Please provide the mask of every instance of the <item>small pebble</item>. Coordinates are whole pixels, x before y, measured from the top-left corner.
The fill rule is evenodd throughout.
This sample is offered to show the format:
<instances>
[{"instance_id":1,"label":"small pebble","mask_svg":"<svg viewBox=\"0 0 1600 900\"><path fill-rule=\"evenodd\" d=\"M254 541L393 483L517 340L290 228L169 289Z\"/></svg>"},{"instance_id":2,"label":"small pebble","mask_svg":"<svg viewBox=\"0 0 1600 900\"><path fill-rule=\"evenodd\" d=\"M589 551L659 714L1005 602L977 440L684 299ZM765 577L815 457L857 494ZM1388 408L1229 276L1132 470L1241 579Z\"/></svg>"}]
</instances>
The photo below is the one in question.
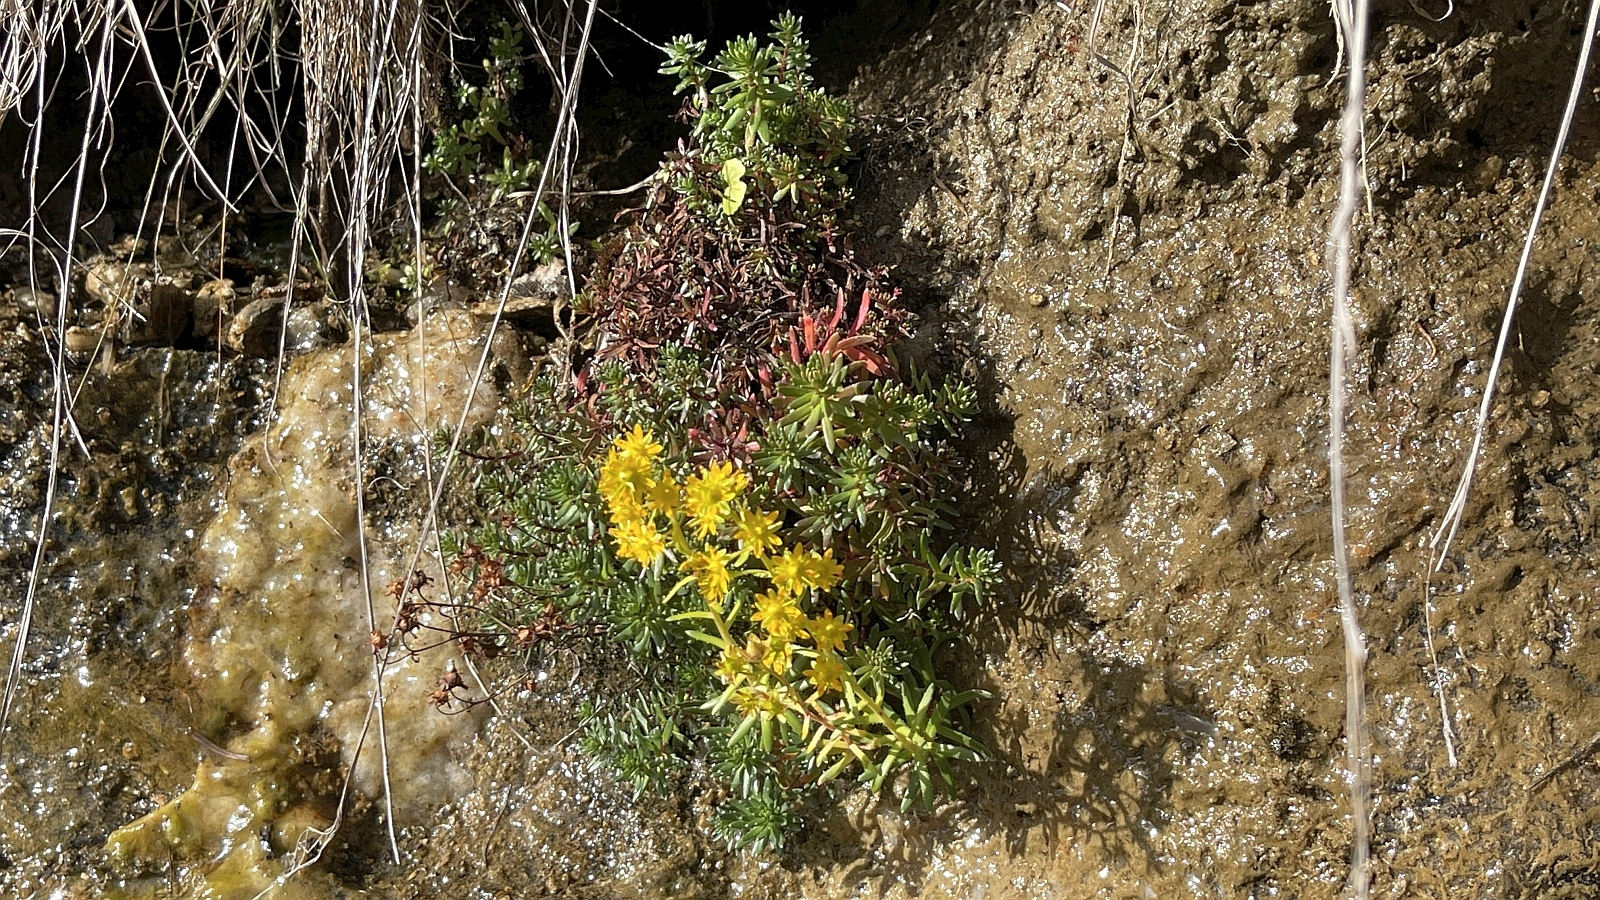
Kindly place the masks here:
<instances>
[{"instance_id":1,"label":"small pebble","mask_svg":"<svg viewBox=\"0 0 1600 900\"><path fill-rule=\"evenodd\" d=\"M136 238L132 235L124 235L115 243L111 247L112 252L124 258L132 257L144 252L148 249L148 240L143 238Z\"/></svg>"},{"instance_id":2,"label":"small pebble","mask_svg":"<svg viewBox=\"0 0 1600 900\"><path fill-rule=\"evenodd\" d=\"M113 262L107 262L91 267L85 275L85 290L89 297L100 303L109 305L122 299L127 279L121 264Z\"/></svg>"},{"instance_id":3,"label":"small pebble","mask_svg":"<svg viewBox=\"0 0 1600 900\"><path fill-rule=\"evenodd\" d=\"M101 345L102 333L99 329L79 326L71 326L66 330L63 341L69 356L77 358L80 363L91 354Z\"/></svg>"},{"instance_id":4,"label":"small pebble","mask_svg":"<svg viewBox=\"0 0 1600 900\"><path fill-rule=\"evenodd\" d=\"M47 320L55 318L57 307L56 296L53 292L26 287L18 287L13 292L13 300L19 311L25 314L34 313Z\"/></svg>"}]
</instances>

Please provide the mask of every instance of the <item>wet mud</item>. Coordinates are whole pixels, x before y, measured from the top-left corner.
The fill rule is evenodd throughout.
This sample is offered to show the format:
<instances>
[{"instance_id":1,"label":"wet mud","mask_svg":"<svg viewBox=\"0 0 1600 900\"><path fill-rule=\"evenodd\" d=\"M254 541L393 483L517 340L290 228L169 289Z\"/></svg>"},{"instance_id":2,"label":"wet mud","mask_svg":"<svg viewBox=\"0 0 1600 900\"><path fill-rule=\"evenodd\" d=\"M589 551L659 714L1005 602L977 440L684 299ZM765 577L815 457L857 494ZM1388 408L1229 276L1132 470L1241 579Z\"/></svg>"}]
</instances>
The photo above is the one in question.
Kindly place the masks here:
<instances>
[{"instance_id":1,"label":"wet mud","mask_svg":"<svg viewBox=\"0 0 1600 900\"><path fill-rule=\"evenodd\" d=\"M992 692L973 723L993 759L961 768L962 790L937 810L905 813L861 794L845 797L778 857L728 857L704 830L704 797L642 800L588 768L567 743L582 667L559 662L536 690L506 701L512 717L454 748L473 785L400 834L405 864L388 868L376 830L356 828L305 889L417 898L484 896L1130 898L1181 896L1336 898L1345 887L1351 834L1344 770L1344 659L1334 594L1326 461L1329 283L1324 234L1335 203L1339 42L1326 3L1181 0L1162 6L1110 3L1091 42L1092 3L965 3L942 8L896 48L862 68L848 91L865 117L856 207L865 252L893 265L922 321L906 355L980 383L986 411L970 442L969 536L1003 554L1006 587L943 661L957 681ZM1461 3L1441 22L1446 4L1396 1L1375 9L1366 168L1371 197L1357 221L1356 326L1348 437L1351 554L1367 640L1374 799L1372 886L1375 897L1589 897L1597 890L1600 585L1593 518L1600 486L1600 311L1592 292L1600 256L1600 103L1588 92L1541 232L1464 523L1437 573L1428 546L1462 471L1500 317L1576 55L1579 3ZM104 837L187 787L199 753L179 711L188 685L173 659L192 630L193 571L108 565L153 543L186 552L221 502L224 463L255 427L260 384L198 354L181 353L193 403L234 390L227 413L206 413L176 475L148 464L183 428L97 443L105 484L74 476L67 512L91 558L53 554L48 610L0 784L2 884L22 896L102 882ZM19 552L41 489L38 386L0 373L3 418L6 620L10 630L27 561ZM7 359L41 360L7 330ZM134 359L149 382L163 351L141 351Z\"/></svg>"},{"instance_id":2,"label":"wet mud","mask_svg":"<svg viewBox=\"0 0 1600 900\"><path fill-rule=\"evenodd\" d=\"M978 532L1002 534L1011 595L977 631L971 678L996 694L984 717L996 763L978 770L955 826L934 821L922 838L923 866L895 879L922 896L1338 896L1346 879L1350 830L1343 774L1343 651L1333 596L1326 454L1329 293L1324 236L1335 198L1336 32L1320 4L1184 4L1112 11L1091 48L1085 11L1057 4L1026 13L954 16L856 82L863 110L881 115L893 143L866 172L865 215L906 274L937 302L929 332L967 354L994 404L976 478ZM1462 470L1501 312L1577 51L1578 5L1472 4L1436 24L1416 4L1378 4L1365 171L1373 194L1358 229L1349 455L1350 537L1367 640L1375 803L1372 885L1375 896L1581 896L1594 889L1593 792L1595 589L1590 509L1595 348L1596 120L1592 106L1580 119L1538 245L1465 523L1431 580L1427 547ZM866 885L831 873L813 882L815 896L849 895ZM963 45L967 66L926 64Z\"/></svg>"},{"instance_id":3,"label":"wet mud","mask_svg":"<svg viewBox=\"0 0 1600 900\"><path fill-rule=\"evenodd\" d=\"M199 714L179 659L199 576L192 562L201 526L219 507L228 455L261 424L266 366L252 359L221 361L200 353L162 349L129 353L109 372L78 372L77 432L90 456L65 436L51 539L44 555L32 633L22 665L22 684L4 743L5 767L0 772L0 894L28 898L68 889L96 897L106 834L168 798L191 773L201 747L189 733ZM0 377L4 408L0 442L7 461L0 487L5 653L10 658L47 485L50 363L35 332L8 329L0 339L6 363Z\"/></svg>"}]
</instances>

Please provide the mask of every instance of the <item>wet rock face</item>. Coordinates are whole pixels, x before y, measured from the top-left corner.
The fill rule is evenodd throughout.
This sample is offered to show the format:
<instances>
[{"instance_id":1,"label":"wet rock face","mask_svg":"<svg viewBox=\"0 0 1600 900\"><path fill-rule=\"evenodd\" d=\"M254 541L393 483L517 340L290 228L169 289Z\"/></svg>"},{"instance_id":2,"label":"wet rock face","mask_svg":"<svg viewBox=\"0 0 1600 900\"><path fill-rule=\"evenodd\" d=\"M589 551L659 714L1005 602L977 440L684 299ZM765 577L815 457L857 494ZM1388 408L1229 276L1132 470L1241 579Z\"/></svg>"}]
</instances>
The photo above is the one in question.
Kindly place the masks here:
<instances>
[{"instance_id":1,"label":"wet rock face","mask_svg":"<svg viewBox=\"0 0 1600 900\"><path fill-rule=\"evenodd\" d=\"M357 351L348 345L309 353L287 368L277 398L277 417L265 433L247 443L230 461L227 496L198 542L202 590L183 657L203 711L196 726L208 751L189 790L108 838L108 855L131 871L220 860L221 866L183 870L197 892L249 892L267 887L284 869L272 858L313 842L335 822L342 772L350 772L355 795L375 802L391 790L394 814L402 823L426 818L440 805L464 792L471 782L450 749L470 742L478 715L433 715L426 701L446 663L439 653L400 654L386 663L383 687L391 716L380 750L376 721L369 723L375 662L368 635L388 629L396 598L384 590L407 574L417 539L409 522L395 520L361 540L356 496L352 400ZM483 385L467 403L484 334L468 312L453 309L432 314L412 332L372 337L362 342L363 430L367 452L391 441L414 448L467 409L468 428L486 422L499 401L493 386Z\"/></svg>"},{"instance_id":2,"label":"wet rock face","mask_svg":"<svg viewBox=\"0 0 1600 900\"><path fill-rule=\"evenodd\" d=\"M352 350L348 345L305 353L275 381L270 363L160 347L125 349L109 370L73 371L76 430L63 435L60 479L24 676L0 777L0 894L21 896L80 887L86 896L145 896L176 884L184 896L254 896L281 872L300 841L334 821L346 773L353 773L352 804L329 860L360 859L365 872L382 856L382 779L375 736L362 741L373 672L351 453ZM427 487L421 460L433 428L458 421L484 341L483 328L466 310L436 310L411 331L363 338L366 450L385 460L383 481L405 504L367 496L367 578L377 616L394 615L387 585L407 569ZM14 623L20 611L48 476L49 365L37 331L14 325L0 335L0 454L12 462L0 484L4 620ZM479 715L440 716L426 702L446 663L439 653L424 653L389 665L384 688L394 717L387 735L397 820L416 823L468 789L472 778L455 761L470 746ZM337 880L321 871L304 873L285 889L290 897L338 896ZM499 393L486 383L467 412L469 427L493 414ZM503 335L495 350L516 364L514 343ZM276 383L275 418L262 430Z\"/></svg>"},{"instance_id":3,"label":"wet rock face","mask_svg":"<svg viewBox=\"0 0 1600 900\"><path fill-rule=\"evenodd\" d=\"M883 875L941 897L991 883L1097 886L1112 893L1335 896L1345 879L1348 839L1342 778L1342 653L1332 596L1326 460L1328 284L1324 234L1336 197L1337 38L1325 4L1109 5L1091 54L1088 9L1052 4L1027 13L955 12L858 79L851 93L876 123L859 194L867 230L928 302L945 347L967 354L993 402L970 516L1008 551L1013 590L982 633L970 678L996 692L987 740L998 761L974 773L968 824L935 823L917 839L959 877L910 866ZM1375 886L1485 897L1559 886L1546 854L1579 853L1592 836L1569 803L1594 785L1592 772L1567 771L1526 806L1512 793L1583 746L1598 722L1587 709L1594 625L1589 498L1595 315L1586 285L1595 266L1596 131L1581 124L1534 259L1529 293L1465 525L1442 572L1428 581L1426 547L1459 475L1521 235L1558 118L1583 10L1572 4L1460 4L1451 19L1432 23L1418 4L1381 4L1374 21L1367 162L1372 205L1358 220L1352 412L1348 436L1351 543L1369 638L1378 812ZM1442 684L1459 765L1449 765L1434 680ZM1496 835L1464 850L1452 834ZM817 897L847 886L830 876L817 882Z\"/></svg>"},{"instance_id":4,"label":"wet rock face","mask_svg":"<svg viewBox=\"0 0 1600 900\"><path fill-rule=\"evenodd\" d=\"M191 564L198 528L213 513L227 456L258 423L260 369L250 362L181 351L145 349L126 352L108 373L98 369L74 374L76 433L64 433L54 512L17 704L3 745L6 766L0 772L0 852L10 864L0 870L0 896L30 896L78 884L86 897L99 895L94 874L102 858L100 845L109 831L149 810L175 784L169 776L192 769L198 745L184 729L193 722L172 678L194 577ZM28 583L49 471L50 363L35 329L14 325L0 337L0 530L0 611L6 623L7 655Z\"/></svg>"}]
</instances>

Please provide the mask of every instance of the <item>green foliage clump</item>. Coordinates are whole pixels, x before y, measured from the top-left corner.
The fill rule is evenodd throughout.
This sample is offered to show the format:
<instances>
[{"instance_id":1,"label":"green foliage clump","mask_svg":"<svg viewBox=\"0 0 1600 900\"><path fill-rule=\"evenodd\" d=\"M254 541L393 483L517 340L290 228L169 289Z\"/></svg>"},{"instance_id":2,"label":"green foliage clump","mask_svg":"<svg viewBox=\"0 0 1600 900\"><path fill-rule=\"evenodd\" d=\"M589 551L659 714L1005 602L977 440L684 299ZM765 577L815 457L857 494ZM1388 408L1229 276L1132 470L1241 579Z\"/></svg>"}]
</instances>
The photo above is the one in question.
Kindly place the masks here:
<instances>
[{"instance_id":1,"label":"green foliage clump","mask_svg":"<svg viewBox=\"0 0 1600 900\"><path fill-rule=\"evenodd\" d=\"M875 791L893 785L907 807L952 786L951 761L978 758L982 751L961 727L962 708L979 694L955 690L933 671L933 649L960 640L960 609L980 597L997 572L986 551L948 545L944 502L952 477L945 437L971 414L971 389L871 374L867 360L849 358L836 340L801 350L778 369L772 415L757 417L730 405L701 361L678 348L666 348L649 378L621 361L600 366L589 397L567 394L547 376L514 408L506 427L479 435L470 452L481 461L479 494L496 513L476 529L451 535L447 549L464 561L487 620L515 624L542 606L611 639L624 654L609 692L585 706L583 748L642 790L664 788L698 757L728 791L716 827L733 845L753 849L780 846L807 796L849 771ZM735 435L718 449L706 446L714 434ZM500 641L517 644L517 628L508 624Z\"/></svg>"},{"instance_id":2,"label":"green foliage clump","mask_svg":"<svg viewBox=\"0 0 1600 900\"><path fill-rule=\"evenodd\" d=\"M693 121L692 136L704 162L723 182L714 196L704 183L690 177L679 178L679 189L705 208L716 208L731 216L747 202L774 204L787 199L807 222L825 223L844 202L846 178L840 167L848 155L852 116L849 102L815 86L809 74L811 59L799 18L787 13L773 23L772 44L760 44L753 35L733 40L708 66L701 61L707 44L684 35L671 42L663 72L680 78L675 90L686 95L686 110Z\"/></svg>"},{"instance_id":3,"label":"green foliage clump","mask_svg":"<svg viewBox=\"0 0 1600 900\"><path fill-rule=\"evenodd\" d=\"M992 554L955 541L948 498L958 481L948 440L971 416L976 398L970 386L903 376L888 348L906 319L882 270L860 265L835 227L845 193L840 165L848 151L849 107L812 86L797 18L775 22L774 45L736 40L707 67L702 43L675 41L667 69L679 75L696 128L684 153L666 162L643 211L613 244L588 286L586 307L599 334L595 358L571 379L546 374L496 424L470 441L475 495L486 511L478 527L452 533L445 544L480 629L457 637L481 649L536 654L552 642L584 641L588 672L604 668L603 683L581 709L581 748L641 791L663 789L694 774L721 783L714 829L732 846L755 851L780 847L807 807L848 777L911 805L953 788L952 764L984 753L963 723L978 692L958 690L935 671L934 652L963 642L962 617L998 574Z\"/></svg>"},{"instance_id":4,"label":"green foliage clump","mask_svg":"<svg viewBox=\"0 0 1600 900\"><path fill-rule=\"evenodd\" d=\"M847 199L845 164L853 121L849 104L814 85L808 72L811 60L796 17L786 15L774 23L773 43L764 44L751 37L734 40L709 65L701 61L706 45L685 36L673 42L664 71L677 75L692 128L690 139L664 163L638 217L603 249L589 288L576 304L592 316L607 336L600 357L647 362L655 348L671 343L692 347L728 376L727 390L758 391L789 328L805 315L824 316L839 295L878 297L870 319L857 323L856 332L886 342L899 335L905 313L895 308L884 270L861 264L840 228L840 214Z\"/></svg>"},{"instance_id":5,"label":"green foliage clump","mask_svg":"<svg viewBox=\"0 0 1600 900\"><path fill-rule=\"evenodd\" d=\"M488 39L488 56L482 60L484 84L462 78L456 86L454 98L461 117L438 132L422 164L425 171L437 176L466 181L469 186L483 184L489 192L482 202L490 208L531 189L537 183L542 167L540 161L530 157L528 141L514 128L513 102L524 86L522 71L523 32L503 19L497 23L498 33ZM536 210L547 225L543 233L531 233L528 250L543 265L561 254L561 229L552 210L540 199ZM446 200L439 210L447 234L456 217L470 214L455 200Z\"/></svg>"},{"instance_id":6,"label":"green foliage clump","mask_svg":"<svg viewBox=\"0 0 1600 900\"><path fill-rule=\"evenodd\" d=\"M523 87L520 63L522 33L508 22L500 21L498 35L489 40L490 56L482 62L487 82L482 86L463 79L457 84L455 99L464 116L436 135L434 147L423 160L424 169L435 174L462 177L483 176L501 194L524 187L540 170L536 160L520 160L513 151L507 133L512 120L511 101ZM487 162L484 155L500 150L499 167Z\"/></svg>"}]
</instances>

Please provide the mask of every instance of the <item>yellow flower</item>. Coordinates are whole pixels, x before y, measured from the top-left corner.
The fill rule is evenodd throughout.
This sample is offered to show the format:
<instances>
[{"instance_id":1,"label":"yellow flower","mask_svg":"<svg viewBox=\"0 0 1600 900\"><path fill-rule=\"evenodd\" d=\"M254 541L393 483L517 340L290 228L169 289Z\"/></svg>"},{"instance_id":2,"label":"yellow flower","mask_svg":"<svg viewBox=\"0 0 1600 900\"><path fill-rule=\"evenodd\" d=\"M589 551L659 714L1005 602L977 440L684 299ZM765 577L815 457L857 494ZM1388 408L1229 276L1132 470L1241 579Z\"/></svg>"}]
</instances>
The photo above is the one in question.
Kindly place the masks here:
<instances>
[{"instance_id":1,"label":"yellow flower","mask_svg":"<svg viewBox=\"0 0 1600 900\"><path fill-rule=\"evenodd\" d=\"M826 651L819 653L812 666L803 673L811 682L819 694L840 690L844 671L843 663L836 654Z\"/></svg>"},{"instance_id":2,"label":"yellow flower","mask_svg":"<svg viewBox=\"0 0 1600 900\"><path fill-rule=\"evenodd\" d=\"M642 516L642 499L651 482L649 462L630 455L624 455L614 448L608 454L599 474L598 487L601 496L606 500L611 518L615 522Z\"/></svg>"},{"instance_id":3,"label":"yellow flower","mask_svg":"<svg viewBox=\"0 0 1600 900\"><path fill-rule=\"evenodd\" d=\"M608 517L614 526L637 522L644 522L648 517L647 511L636 496L630 492L624 492L610 498L607 505Z\"/></svg>"},{"instance_id":4,"label":"yellow flower","mask_svg":"<svg viewBox=\"0 0 1600 900\"><path fill-rule=\"evenodd\" d=\"M651 465L648 460L621 453L613 447L608 453L600 474L601 489L614 491L621 489L641 490L649 481Z\"/></svg>"},{"instance_id":5,"label":"yellow flower","mask_svg":"<svg viewBox=\"0 0 1600 900\"><path fill-rule=\"evenodd\" d=\"M767 561L767 569L778 593L790 595L799 595L805 588L802 572L806 557L806 551L797 546L793 550L784 552Z\"/></svg>"},{"instance_id":6,"label":"yellow flower","mask_svg":"<svg viewBox=\"0 0 1600 900\"><path fill-rule=\"evenodd\" d=\"M763 693L758 687L753 685L740 688L734 692L732 699L735 706L743 718L749 718L756 714L763 698Z\"/></svg>"},{"instance_id":7,"label":"yellow flower","mask_svg":"<svg viewBox=\"0 0 1600 900\"><path fill-rule=\"evenodd\" d=\"M724 649L716 669L717 674L725 684L730 684L748 674L750 665L750 660L743 652L734 647L730 646Z\"/></svg>"},{"instance_id":8,"label":"yellow flower","mask_svg":"<svg viewBox=\"0 0 1600 900\"><path fill-rule=\"evenodd\" d=\"M616 439L612 448L622 457L638 460L646 469L662 450L662 445L655 443L651 434L636 424L629 435Z\"/></svg>"},{"instance_id":9,"label":"yellow flower","mask_svg":"<svg viewBox=\"0 0 1600 900\"><path fill-rule=\"evenodd\" d=\"M827 609L820 617L812 618L807 621L808 630L817 648L824 651L842 651L847 634L853 629L853 625L841 619L836 619L832 611Z\"/></svg>"},{"instance_id":10,"label":"yellow flower","mask_svg":"<svg viewBox=\"0 0 1600 900\"><path fill-rule=\"evenodd\" d=\"M756 610L751 617L752 621L761 625L776 641L785 643L805 635L803 628L806 618L799 609L793 595L780 591L756 595Z\"/></svg>"},{"instance_id":11,"label":"yellow flower","mask_svg":"<svg viewBox=\"0 0 1600 900\"><path fill-rule=\"evenodd\" d=\"M727 564L732 557L731 553L716 547L708 547L690 554L679 569L693 574L702 597L710 603L720 604L727 593L731 584L732 576Z\"/></svg>"},{"instance_id":12,"label":"yellow flower","mask_svg":"<svg viewBox=\"0 0 1600 900\"><path fill-rule=\"evenodd\" d=\"M831 548L821 555L810 553L801 569L800 578L808 585L820 592L826 592L834 586L843 573L843 567L834 562Z\"/></svg>"},{"instance_id":13,"label":"yellow flower","mask_svg":"<svg viewBox=\"0 0 1600 900\"><path fill-rule=\"evenodd\" d=\"M774 641L768 648L767 652L760 660L763 667L775 674L781 676L786 676L790 667L793 655L793 646L786 641Z\"/></svg>"},{"instance_id":14,"label":"yellow flower","mask_svg":"<svg viewBox=\"0 0 1600 900\"><path fill-rule=\"evenodd\" d=\"M754 633L747 633L743 652L730 648L724 651L724 663L731 672L747 676L751 676L750 666L760 666L770 673L785 677L793 657L793 647L785 641L763 639ZM719 664L718 673L722 672L724 666Z\"/></svg>"},{"instance_id":15,"label":"yellow flower","mask_svg":"<svg viewBox=\"0 0 1600 900\"><path fill-rule=\"evenodd\" d=\"M739 542L741 549L751 553L757 557L764 557L770 549L776 549L782 545L777 533L778 514L762 512L751 508L744 508L737 513L734 520L735 526L735 537Z\"/></svg>"},{"instance_id":16,"label":"yellow flower","mask_svg":"<svg viewBox=\"0 0 1600 900\"><path fill-rule=\"evenodd\" d=\"M753 633L746 633L746 645L743 650L745 660L749 663L757 663L767 655L770 649L768 641Z\"/></svg>"},{"instance_id":17,"label":"yellow flower","mask_svg":"<svg viewBox=\"0 0 1600 900\"><path fill-rule=\"evenodd\" d=\"M665 553L666 547L665 538L645 519L639 517L626 519L614 525L611 530L611 535L617 543L619 557L636 561L643 567L648 568Z\"/></svg>"},{"instance_id":18,"label":"yellow flower","mask_svg":"<svg viewBox=\"0 0 1600 900\"><path fill-rule=\"evenodd\" d=\"M787 551L767 561L767 568L775 586L781 591L798 595L808 587L824 592L830 590L843 574L843 567L833 560L831 549L820 555L797 546L793 550Z\"/></svg>"},{"instance_id":19,"label":"yellow flower","mask_svg":"<svg viewBox=\"0 0 1600 900\"><path fill-rule=\"evenodd\" d=\"M681 489L669 474L652 482L647 490L644 498L646 507L650 510L671 516L676 515L681 496Z\"/></svg>"},{"instance_id":20,"label":"yellow flower","mask_svg":"<svg viewBox=\"0 0 1600 900\"><path fill-rule=\"evenodd\" d=\"M698 537L703 539L712 535L726 518L732 502L747 487L748 479L744 473L735 471L731 463L724 461L703 469L698 474L690 476L685 483L685 508L689 513Z\"/></svg>"},{"instance_id":21,"label":"yellow flower","mask_svg":"<svg viewBox=\"0 0 1600 900\"><path fill-rule=\"evenodd\" d=\"M757 714L763 719L771 719L783 715L784 705L782 698L777 691L762 685L750 685L736 690L731 700L745 719Z\"/></svg>"}]
</instances>

